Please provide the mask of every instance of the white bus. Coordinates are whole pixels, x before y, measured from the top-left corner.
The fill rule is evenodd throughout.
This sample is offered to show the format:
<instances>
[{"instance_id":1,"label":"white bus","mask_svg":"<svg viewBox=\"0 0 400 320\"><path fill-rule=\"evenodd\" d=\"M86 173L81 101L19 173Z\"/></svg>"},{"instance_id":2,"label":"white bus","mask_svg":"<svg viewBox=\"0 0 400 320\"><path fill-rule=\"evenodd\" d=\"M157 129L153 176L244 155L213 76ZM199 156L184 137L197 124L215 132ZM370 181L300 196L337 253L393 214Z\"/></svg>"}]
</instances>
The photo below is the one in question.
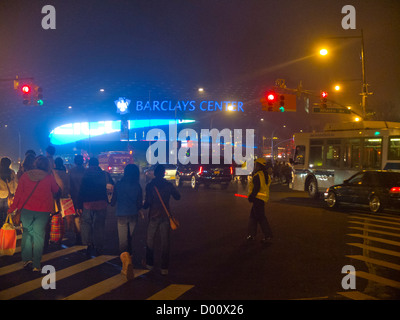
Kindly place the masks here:
<instances>
[{"instance_id":1,"label":"white bus","mask_svg":"<svg viewBox=\"0 0 400 320\"><path fill-rule=\"evenodd\" d=\"M335 184L339 184L361 170L369 169L378 170L400 170L400 123L396 122L376 121L362 121L358 122L327 124L322 132L304 133L298 133L294 134L295 150L292 165L292 190L307 191L311 197L317 197L329 187Z\"/></svg>"}]
</instances>

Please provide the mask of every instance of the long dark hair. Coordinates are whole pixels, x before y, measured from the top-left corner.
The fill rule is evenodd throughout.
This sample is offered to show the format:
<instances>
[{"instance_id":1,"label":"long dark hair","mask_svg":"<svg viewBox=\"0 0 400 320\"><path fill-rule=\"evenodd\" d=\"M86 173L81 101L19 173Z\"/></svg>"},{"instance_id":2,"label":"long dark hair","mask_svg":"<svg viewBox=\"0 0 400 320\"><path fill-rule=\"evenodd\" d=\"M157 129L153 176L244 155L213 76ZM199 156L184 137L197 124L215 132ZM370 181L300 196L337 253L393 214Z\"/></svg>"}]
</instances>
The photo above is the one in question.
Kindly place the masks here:
<instances>
[{"instance_id":1,"label":"long dark hair","mask_svg":"<svg viewBox=\"0 0 400 320\"><path fill-rule=\"evenodd\" d=\"M11 180L11 169L9 168L11 164L11 160L9 158L5 157L3 157L0 162L0 178L6 182L10 182Z\"/></svg>"},{"instance_id":2,"label":"long dark hair","mask_svg":"<svg viewBox=\"0 0 400 320\"><path fill-rule=\"evenodd\" d=\"M140 176L140 172L138 166L134 164L129 164L125 167L124 171L124 175L122 179L122 180L126 181L131 184L138 183L139 181Z\"/></svg>"}]
</instances>

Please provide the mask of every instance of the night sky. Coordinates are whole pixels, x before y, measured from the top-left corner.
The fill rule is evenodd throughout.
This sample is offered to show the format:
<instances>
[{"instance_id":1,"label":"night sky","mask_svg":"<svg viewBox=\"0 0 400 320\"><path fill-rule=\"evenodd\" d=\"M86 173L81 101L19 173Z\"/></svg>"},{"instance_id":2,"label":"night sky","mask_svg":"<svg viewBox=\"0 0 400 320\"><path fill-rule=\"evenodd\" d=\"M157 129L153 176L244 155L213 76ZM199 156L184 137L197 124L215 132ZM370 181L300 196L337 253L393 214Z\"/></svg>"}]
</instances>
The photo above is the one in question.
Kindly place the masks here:
<instances>
[{"instance_id":1,"label":"night sky","mask_svg":"<svg viewBox=\"0 0 400 320\"><path fill-rule=\"evenodd\" d=\"M322 119L304 112L279 114L262 113L259 100L265 91L273 86L276 79L285 79L288 88L296 88L301 80L304 89L317 93L321 90L327 90L335 101L357 108L360 102L361 80L360 39L329 40L332 53L325 59L318 55L319 45L331 36L359 36L363 28L365 46L366 76L370 91L375 93L367 99L367 108L376 112L375 119L400 121L400 66L399 62L400 42L400 1L378 0L348 1L324 0L269 1L265 0L88 0L38 1L0 0L0 79L31 77L43 88L45 105L41 107L23 106L20 94L14 91L12 81L0 81L0 138L7 141L0 147L0 155L17 156L15 134L10 136L11 129L22 134L22 152L29 148L44 149L49 129L67 122L118 118L113 101L122 95L133 100L164 99L186 99L199 100L197 88L203 87L208 100L239 100L245 103L245 115L225 126L257 127L259 117L264 117L267 124L288 124L293 133L302 127L311 127ZM41 9L48 3L56 8L56 30L44 30L41 25L43 16ZM356 30L342 29L342 6L352 4L356 10ZM337 94L332 91L333 83L341 79L344 90ZM327 115L317 115L326 121ZM199 114L197 119L203 119L204 114ZM138 117L149 116L141 113Z\"/></svg>"}]
</instances>

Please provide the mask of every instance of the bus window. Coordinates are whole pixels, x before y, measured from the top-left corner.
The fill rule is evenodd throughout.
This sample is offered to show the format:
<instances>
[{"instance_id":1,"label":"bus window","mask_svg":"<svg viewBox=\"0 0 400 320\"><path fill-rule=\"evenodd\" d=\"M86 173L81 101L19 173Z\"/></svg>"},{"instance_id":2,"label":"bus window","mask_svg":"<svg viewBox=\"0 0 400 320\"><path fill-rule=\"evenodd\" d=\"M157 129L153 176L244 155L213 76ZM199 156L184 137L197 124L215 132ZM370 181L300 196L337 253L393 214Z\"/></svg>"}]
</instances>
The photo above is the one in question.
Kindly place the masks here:
<instances>
[{"instance_id":1,"label":"bus window","mask_svg":"<svg viewBox=\"0 0 400 320\"><path fill-rule=\"evenodd\" d=\"M350 139L349 142L351 150L350 159L350 167L353 168L359 169L361 166L361 149L360 144L361 140L359 139Z\"/></svg>"},{"instance_id":2,"label":"bus window","mask_svg":"<svg viewBox=\"0 0 400 320\"><path fill-rule=\"evenodd\" d=\"M366 138L365 140L364 138L363 159L363 169L380 169L381 167L382 153L382 139L380 138Z\"/></svg>"},{"instance_id":3,"label":"bus window","mask_svg":"<svg viewBox=\"0 0 400 320\"><path fill-rule=\"evenodd\" d=\"M310 145L309 162L309 167L321 167L323 164L323 147L322 145L316 146L318 145Z\"/></svg>"},{"instance_id":4,"label":"bus window","mask_svg":"<svg viewBox=\"0 0 400 320\"><path fill-rule=\"evenodd\" d=\"M295 154L294 158L295 164L299 164L304 165L305 161L305 146L303 145L299 145L301 146L296 146Z\"/></svg>"},{"instance_id":5,"label":"bus window","mask_svg":"<svg viewBox=\"0 0 400 320\"><path fill-rule=\"evenodd\" d=\"M340 167L341 152L341 148L340 146L341 142L340 139L328 139L327 142L326 164L329 167Z\"/></svg>"},{"instance_id":6,"label":"bus window","mask_svg":"<svg viewBox=\"0 0 400 320\"><path fill-rule=\"evenodd\" d=\"M400 160L400 136L396 136L398 137L389 137L389 143L388 148L389 146L388 156L388 160Z\"/></svg>"}]
</instances>

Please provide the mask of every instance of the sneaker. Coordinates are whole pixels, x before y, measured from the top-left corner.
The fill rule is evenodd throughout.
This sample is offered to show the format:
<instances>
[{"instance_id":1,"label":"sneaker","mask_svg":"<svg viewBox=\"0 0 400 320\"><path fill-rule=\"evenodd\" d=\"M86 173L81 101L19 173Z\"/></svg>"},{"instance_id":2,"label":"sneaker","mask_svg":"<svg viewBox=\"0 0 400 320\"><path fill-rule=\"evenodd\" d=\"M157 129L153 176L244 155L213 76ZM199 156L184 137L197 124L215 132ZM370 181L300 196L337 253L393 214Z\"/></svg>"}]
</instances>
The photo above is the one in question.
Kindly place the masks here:
<instances>
[{"instance_id":1,"label":"sneaker","mask_svg":"<svg viewBox=\"0 0 400 320\"><path fill-rule=\"evenodd\" d=\"M254 241L255 239L253 236L249 235L248 235L246 239L248 241Z\"/></svg>"},{"instance_id":2,"label":"sneaker","mask_svg":"<svg viewBox=\"0 0 400 320\"><path fill-rule=\"evenodd\" d=\"M145 264L147 265L145 266L147 270L151 271L153 268L153 266Z\"/></svg>"},{"instance_id":3,"label":"sneaker","mask_svg":"<svg viewBox=\"0 0 400 320\"><path fill-rule=\"evenodd\" d=\"M32 263L34 262L30 261L27 261L23 262L23 269L28 270L32 269Z\"/></svg>"},{"instance_id":4,"label":"sneaker","mask_svg":"<svg viewBox=\"0 0 400 320\"><path fill-rule=\"evenodd\" d=\"M263 237L265 238L261 239L261 243L267 243L271 241L272 239L272 237Z\"/></svg>"},{"instance_id":5,"label":"sneaker","mask_svg":"<svg viewBox=\"0 0 400 320\"><path fill-rule=\"evenodd\" d=\"M161 275L168 275L168 269L161 269Z\"/></svg>"}]
</instances>

